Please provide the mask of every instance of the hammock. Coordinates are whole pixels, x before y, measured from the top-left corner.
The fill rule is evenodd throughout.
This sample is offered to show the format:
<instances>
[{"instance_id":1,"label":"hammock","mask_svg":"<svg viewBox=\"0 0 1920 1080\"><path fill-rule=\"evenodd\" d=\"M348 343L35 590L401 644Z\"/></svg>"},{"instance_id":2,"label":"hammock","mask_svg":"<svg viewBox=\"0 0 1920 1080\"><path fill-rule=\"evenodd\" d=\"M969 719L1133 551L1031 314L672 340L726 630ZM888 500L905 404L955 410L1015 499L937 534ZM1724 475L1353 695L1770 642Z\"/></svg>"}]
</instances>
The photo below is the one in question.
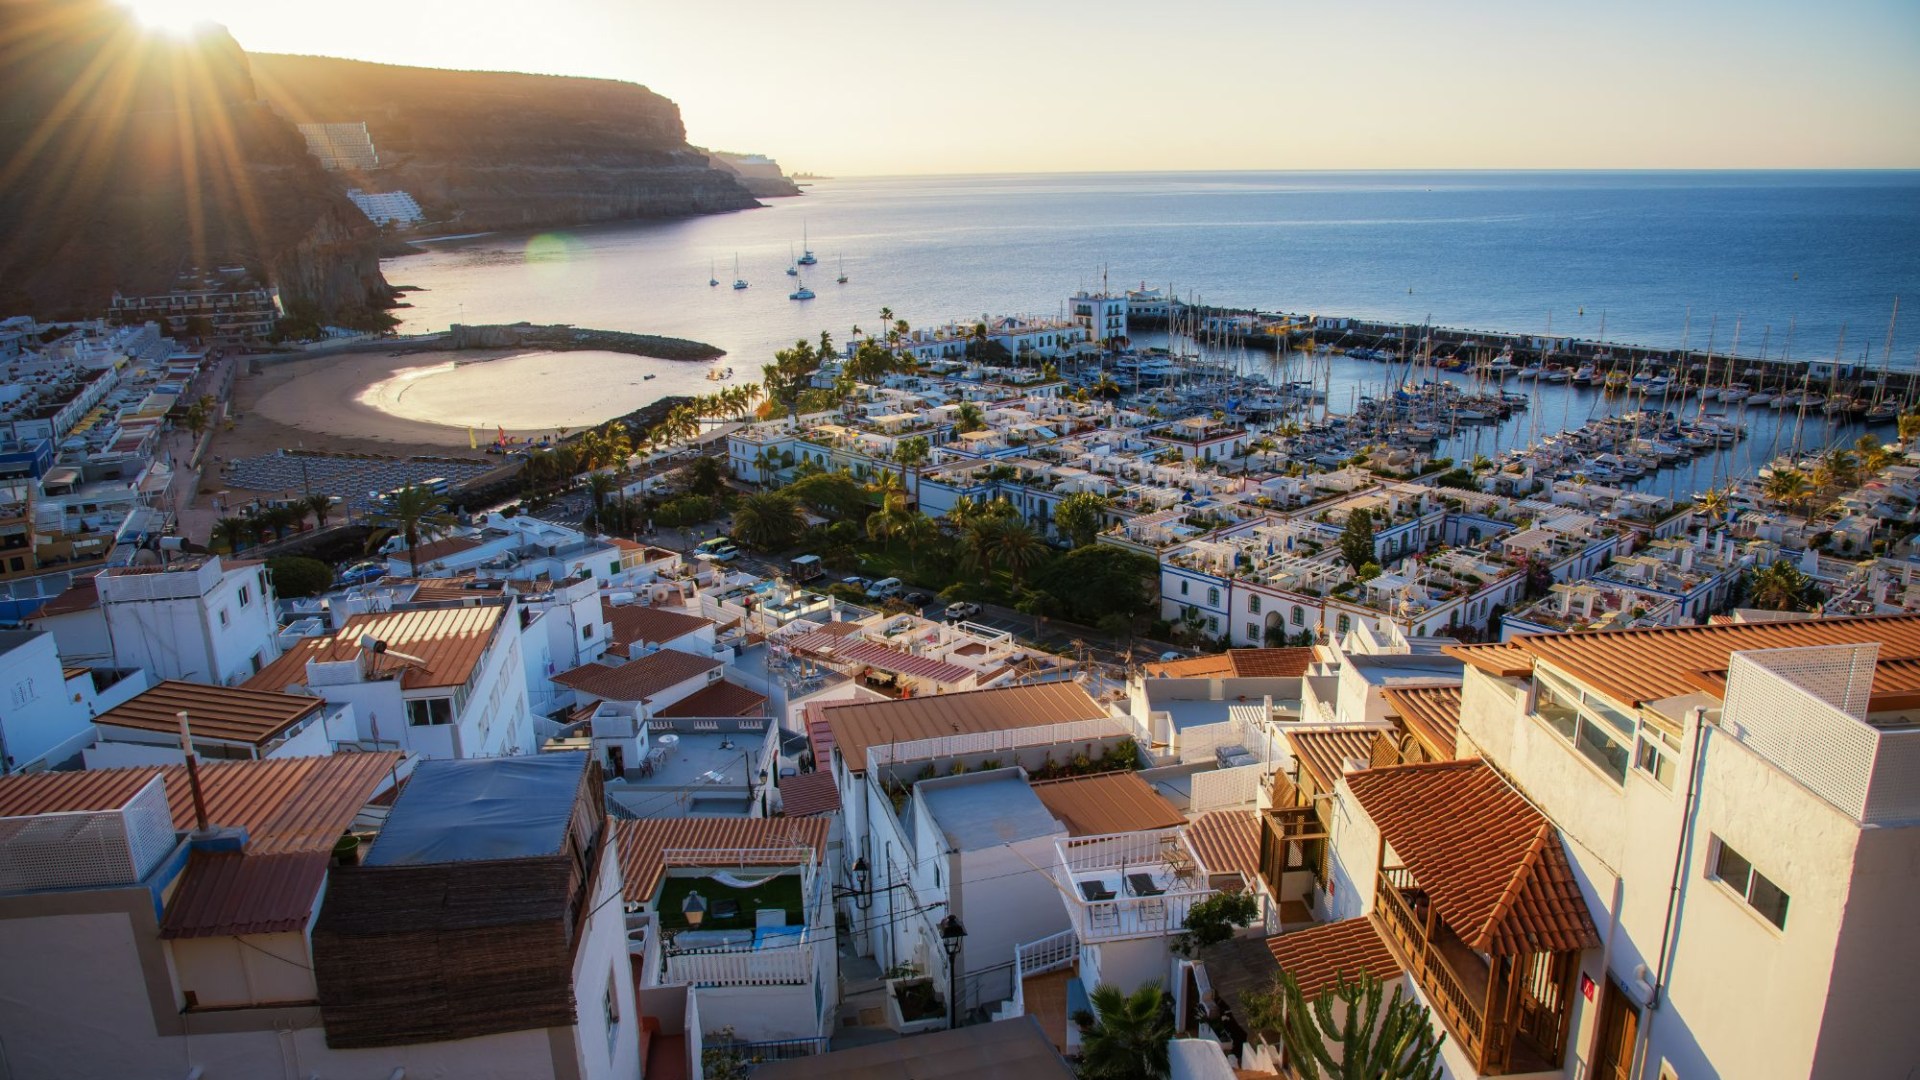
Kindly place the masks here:
<instances>
[{"instance_id":1,"label":"hammock","mask_svg":"<svg viewBox=\"0 0 1920 1080\"><path fill-rule=\"evenodd\" d=\"M711 879L730 888L744 890L756 888L778 876L780 872L776 870L756 879L748 878L740 875L725 871L714 872L709 875Z\"/></svg>"}]
</instances>

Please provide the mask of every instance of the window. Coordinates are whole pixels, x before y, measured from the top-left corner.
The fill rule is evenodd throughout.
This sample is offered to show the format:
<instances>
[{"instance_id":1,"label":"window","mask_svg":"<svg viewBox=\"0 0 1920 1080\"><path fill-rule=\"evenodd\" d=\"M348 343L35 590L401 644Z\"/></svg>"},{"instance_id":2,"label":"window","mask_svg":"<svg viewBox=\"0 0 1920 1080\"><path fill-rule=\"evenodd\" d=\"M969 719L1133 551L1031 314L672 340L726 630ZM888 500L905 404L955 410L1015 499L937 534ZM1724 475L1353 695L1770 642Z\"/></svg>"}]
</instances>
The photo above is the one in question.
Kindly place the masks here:
<instances>
[{"instance_id":1,"label":"window","mask_svg":"<svg viewBox=\"0 0 1920 1080\"><path fill-rule=\"evenodd\" d=\"M1218 587L1209 587L1207 595L1207 601L1210 606L1218 605L1220 601L1220 591Z\"/></svg>"},{"instance_id":2,"label":"window","mask_svg":"<svg viewBox=\"0 0 1920 1080\"><path fill-rule=\"evenodd\" d=\"M1254 622L1248 622L1246 625L1246 634L1249 641L1256 645L1260 644L1261 636L1259 624Z\"/></svg>"},{"instance_id":3,"label":"window","mask_svg":"<svg viewBox=\"0 0 1920 1080\"><path fill-rule=\"evenodd\" d=\"M250 605L251 599L251 593L250 588L244 585L240 587L238 594L238 602L240 607L244 608Z\"/></svg>"},{"instance_id":4,"label":"window","mask_svg":"<svg viewBox=\"0 0 1920 1080\"><path fill-rule=\"evenodd\" d=\"M1336 628L1338 634L1345 635L1350 630L1351 624L1350 616L1346 614L1340 614L1337 619Z\"/></svg>"},{"instance_id":5,"label":"window","mask_svg":"<svg viewBox=\"0 0 1920 1080\"><path fill-rule=\"evenodd\" d=\"M1776 885L1753 867L1750 861L1717 837L1714 862L1710 875L1730 888L1758 913L1778 928L1784 929L1790 898Z\"/></svg>"},{"instance_id":6,"label":"window","mask_svg":"<svg viewBox=\"0 0 1920 1080\"><path fill-rule=\"evenodd\" d=\"M442 726L451 724L453 720L452 700L449 698L412 699L406 702L407 719L410 726Z\"/></svg>"},{"instance_id":7,"label":"window","mask_svg":"<svg viewBox=\"0 0 1920 1080\"><path fill-rule=\"evenodd\" d=\"M1296 605L1292 607L1291 619L1292 623L1297 626L1304 625L1305 621L1305 613L1303 607Z\"/></svg>"},{"instance_id":8,"label":"window","mask_svg":"<svg viewBox=\"0 0 1920 1080\"><path fill-rule=\"evenodd\" d=\"M591 640L595 628L594 624L589 623L582 626L582 636L583 640Z\"/></svg>"},{"instance_id":9,"label":"window","mask_svg":"<svg viewBox=\"0 0 1920 1080\"><path fill-rule=\"evenodd\" d=\"M1189 594L1189 582L1183 579L1180 583L1180 594L1184 596Z\"/></svg>"},{"instance_id":10,"label":"window","mask_svg":"<svg viewBox=\"0 0 1920 1080\"><path fill-rule=\"evenodd\" d=\"M228 611L223 608L218 611L218 617L219 625L223 628L230 626L230 617Z\"/></svg>"},{"instance_id":11,"label":"window","mask_svg":"<svg viewBox=\"0 0 1920 1080\"><path fill-rule=\"evenodd\" d=\"M1680 736L1650 722L1642 722L1639 726L1639 737L1634 760L1634 767L1669 790L1673 789L1677 766L1675 762L1681 747Z\"/></svg>"},{"instance_id":12,"label":"window","mask_svg":"<svg viewBox=\"0 0 1920 1080\"><path fill-rule=\"evenodd\" d=\"M1218 616L1209 616L1207 620L1209 631L1211 633L1217 634L1220 628Z\"/></svg>"},{"instance_id":13,"label":"window","mask_svg":"<svg viewBox=\"0 0 1920 1080\"><path fill-rule=\"evenodd\" d=\"M609 1048L612 1049L617 1040L620 1015L617 991L618 969L612 970L606 986L603 1003Z\"/></svg>"},{"instance_id":14,"label":"window","mask_svg":"<svg viewBox=\"0 0 1920 1080\"><path fill-rule=\"evenodd\" d=\"M1569 739L1580 752L1617 783L1624 783L1634 741L1635 721L1628 715L1595 695L1581 691L1555 676L1536 671L1535 714L1563 737Z\"/></svg>"},{"instance_id":15,"label":"window","mask_svg":"<svg viewBox=\"0 0 1920 1080\"><path fill-rule=\"evenodd\" d=\"M1250 614L1259 614L1261 610L1261 598L1257 595L1249 597L1248 609Z\"/></svg>"}]
</instances>

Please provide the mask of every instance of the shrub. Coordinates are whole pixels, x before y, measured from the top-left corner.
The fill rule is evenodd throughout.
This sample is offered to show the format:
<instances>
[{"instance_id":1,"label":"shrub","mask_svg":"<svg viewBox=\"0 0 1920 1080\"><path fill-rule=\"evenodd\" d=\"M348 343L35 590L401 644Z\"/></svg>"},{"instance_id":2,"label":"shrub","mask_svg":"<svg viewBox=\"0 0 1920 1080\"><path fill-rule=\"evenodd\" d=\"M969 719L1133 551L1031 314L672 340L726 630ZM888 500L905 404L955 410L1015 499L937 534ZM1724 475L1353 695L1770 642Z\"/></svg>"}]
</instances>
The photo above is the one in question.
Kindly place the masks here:
<instances>
[{"instance_id":1,"label":"shrub","mask_svg":"<svg viewBox=\"0 0 1920 1080\"><path fill-rule=\"evenodd\" d=\"M325 563L315 559L299 556L280 556L268 560L267 569L270 581L277 595L283 598L298 598L314 596L326 591L333 584L333 572Z\"/></svg>"}]
</instances>

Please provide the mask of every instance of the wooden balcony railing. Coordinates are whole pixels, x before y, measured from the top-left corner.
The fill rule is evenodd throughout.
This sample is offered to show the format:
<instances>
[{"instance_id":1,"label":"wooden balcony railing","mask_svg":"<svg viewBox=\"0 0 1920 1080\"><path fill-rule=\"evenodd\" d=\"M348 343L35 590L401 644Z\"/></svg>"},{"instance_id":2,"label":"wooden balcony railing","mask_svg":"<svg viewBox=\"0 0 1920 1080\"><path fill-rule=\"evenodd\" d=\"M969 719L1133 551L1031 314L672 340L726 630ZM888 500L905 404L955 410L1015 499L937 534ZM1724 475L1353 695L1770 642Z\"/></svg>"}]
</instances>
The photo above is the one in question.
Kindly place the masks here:
<instances>
[{"instance_id":1,"label":"wooden balcony railing","mask_svg":"<svg viewBox=\"0 0 1920 1080\"><path fill-rule=\"evenodd\" d=\"M1278 808L1268 811L1266 820L1279 839L1287 841L1304 841L1328 838L1328 832L1312 806L1295 806L1297 807Z\"/></svg>"},{"instance_id":2,"label":"wooden balcony railing","mask_svg":"<svg viewBox=\"0 0 1920 1080\"><path fill-rule=\"evenodd\" d=\"M1476 1065L1484 1069L1488 1041L1482 1003L1474 1001L1461 980L1428 936L1426 923L1415 911L1400 890L1412 886L1411 875L1402 868L1382 869L1379 879L1373 916L1382 925L1443 1021Z\"/></svg>"}]
</instances>

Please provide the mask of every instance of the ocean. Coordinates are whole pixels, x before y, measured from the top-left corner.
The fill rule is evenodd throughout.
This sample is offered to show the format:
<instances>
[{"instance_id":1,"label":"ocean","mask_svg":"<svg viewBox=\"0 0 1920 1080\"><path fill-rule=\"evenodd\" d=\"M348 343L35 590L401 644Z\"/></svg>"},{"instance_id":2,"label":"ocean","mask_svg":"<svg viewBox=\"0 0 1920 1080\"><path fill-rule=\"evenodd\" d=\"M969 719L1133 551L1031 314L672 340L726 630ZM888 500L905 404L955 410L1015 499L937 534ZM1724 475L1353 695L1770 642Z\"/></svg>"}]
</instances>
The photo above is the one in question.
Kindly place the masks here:
<instances>
[{"instance_id":1,"label":"ocean","mask_svg":"<svg viewBox=\"0 0 1920 1080\"><path fill-rule=\"evenodd\" d=\"M398 313L408 333L452 324L526 320L689 337L725 348L740 379L751 379L775 349L826 330L843 343L852 327L877 328L883 306L916 326L1004 313L1054 315L1077 288L1159 286L1214 305L1350 316L1486 330L1545 333L1665 347L1733 347L1743 355L1884 362L1903 374L1920 365L1920 172L1442 173L1061 174L828 180L758 210L702 218L429 242L427 253L386 261L389 281L421 288ZM1592 392L1540 387L1543 408L1482 438L1484 453L1591 413ZM1380 385L1383 365L1336 361L1331 404ZM804 235L820 262L797 279L784 274ZM1777 447L1769 419L1756 418L1747 446L1757 453ZM1887 350L1889 318L1897 295L1910 305ZM818 294L811 302L787 299L798 280ZM750 289L729 289L736 257ZM473 385L474 393L499 394L498 377ZM1811 431L1810 446L1849 433Z\"/></svg>"}]
</instances>

